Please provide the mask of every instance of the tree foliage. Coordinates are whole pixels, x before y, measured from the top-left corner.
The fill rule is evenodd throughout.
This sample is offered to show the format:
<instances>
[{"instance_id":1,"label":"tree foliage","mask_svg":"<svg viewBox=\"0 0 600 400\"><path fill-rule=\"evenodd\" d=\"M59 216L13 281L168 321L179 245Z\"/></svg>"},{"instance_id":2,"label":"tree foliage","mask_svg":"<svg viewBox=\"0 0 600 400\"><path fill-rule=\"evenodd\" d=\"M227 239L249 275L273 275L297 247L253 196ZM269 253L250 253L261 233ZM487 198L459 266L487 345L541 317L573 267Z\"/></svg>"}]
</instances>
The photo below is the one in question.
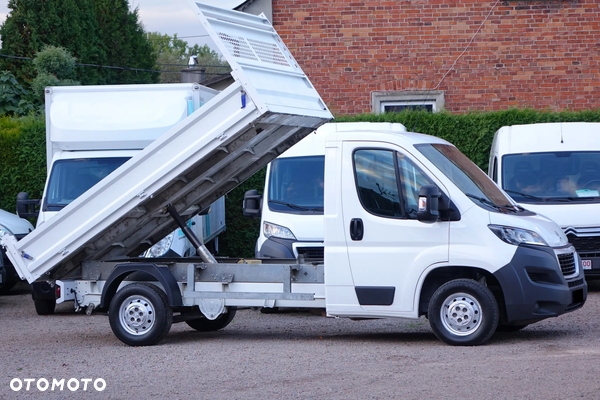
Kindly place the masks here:
<instances>
[{"instance_id":1,"label":"tree foliage","mask_svg":"<svg viewBox=\"0 0 600 400\"><path fill-rule=\"evenodd\" d=\"M7 71L0 71L0 115L24 115L34 110L34 106L30 99L30 92L22 87L11 72Z\"/></svg>"},{"instance_id":2,"label":"tree foliage","mask_svg":"<svg viewBox=\"0 0 600 400\"><path fill-rule=\"evenodd\" d=\"M155 57L138 20L137 10L130 11L126 0L9 0L8 7L10 11L5 21L0 27L0 35L2 39L2 54L32 58L47 45L51 45L64 48L82 64L151 69L155 63ZM158 74L151 72L122 70L79 65L75 69L75 79L85 84L136 83L149 83L157 81ZM28 60L22 60L3 58L0 64L0 69L10 70L20 82L30 82L36 75L33 64Z\"/></svg>"},{"instance_id":3,"label":"tree foliage","mask_svg":"<svg viewBox=\"0 0 600 400\"><path fill-rule=\"evenodd\" d=\"M47 86L59 86L78 85L81 83L73 79L76 59L65 49L61 47L51 46L45 46L43 50L36 54L33 63L37 73L31 84L33 92L38 103L43 103L44 99L44 91Z\"/></svg>"},{"instance_id":4,"label":"tree foliage","mask_svg":"<svg viewBox=\"0 0 600 400\"><path fill-rule=\"evenodd\" d=\"M180 71L188 66L188 61L191 56L196 56L198 61L198 66L205 69L205 74L207 78L227 73L230 69L226 61L223 61L218 53L210 49L207 45L201 46L197 44L191 46L185 41L178 38L176 34L172 36L155 32L151 32L146 35L151 46L157 57L156 68L162 71L160 78L161 83L173 83L180 82Z\"/></svg>"}]
</instances>

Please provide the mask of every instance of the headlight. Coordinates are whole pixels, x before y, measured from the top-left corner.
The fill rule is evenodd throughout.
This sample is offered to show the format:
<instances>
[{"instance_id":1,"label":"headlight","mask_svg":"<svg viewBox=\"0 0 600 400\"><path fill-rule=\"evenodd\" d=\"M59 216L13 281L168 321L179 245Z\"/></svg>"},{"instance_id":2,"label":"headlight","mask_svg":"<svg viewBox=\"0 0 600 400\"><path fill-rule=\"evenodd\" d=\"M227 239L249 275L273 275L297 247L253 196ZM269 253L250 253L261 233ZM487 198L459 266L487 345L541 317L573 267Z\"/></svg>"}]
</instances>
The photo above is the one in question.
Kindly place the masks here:
<instances>
[{"instance_id":1,"label":"headlight","mask_svg":"<svg viewBox=\"0 0 600 400\"><path fill-rule=\"evenodd\" d=\"M507 243L515 245L523 244L527 244L544 246L548 246L547 242L537 233L529 230L518 228L504 226L494 225L488 225L489 228L502 240Z\"/></svg>"},{"instance_id":2,"label":"headlight","mask_svg":"<svg viewBox=\"0 0 600 400\"><path fill-rule=\"evenodd\" d=\"M265 222L263 228L263 232L266 238L272 237L296 240L296 238L289 228L266 222Z\"/></svg>"},{"instance_id":3,"label":"headlight","mask_svg":"<svg viewBox=\"0 0 600 400\"><path fill-rule=\"evenodd\" d=\"M167 253L171 246L173 241L174 236L172 232L160 241L154 245L144 253L144 257L149 258L157 258L162 256Z\"/></svg>"}]
</instances>

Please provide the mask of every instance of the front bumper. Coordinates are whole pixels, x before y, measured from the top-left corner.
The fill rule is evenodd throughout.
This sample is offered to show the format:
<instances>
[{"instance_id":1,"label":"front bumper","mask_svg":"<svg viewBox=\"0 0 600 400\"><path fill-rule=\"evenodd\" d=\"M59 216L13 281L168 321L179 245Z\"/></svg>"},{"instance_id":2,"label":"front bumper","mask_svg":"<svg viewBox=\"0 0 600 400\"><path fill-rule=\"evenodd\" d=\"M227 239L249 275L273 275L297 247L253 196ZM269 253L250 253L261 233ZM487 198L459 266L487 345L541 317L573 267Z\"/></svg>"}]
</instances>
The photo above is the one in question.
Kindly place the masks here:
<instances>
[{"instance_id":1,"label":"front bumper","mask_svg":"<svg viewBox=\"0 0 600 400\"><path fill-rule=\"evenodd\" d=\"M582 307L587 297L587 286L579 258L572 246L562 249L554 249L546 247L526 245L520 245L511 261L505 266L494 273L502 288L505 308L505 323L514 324L527 324L539 321L550 317L554 317ZM572 253L574 262L574 269L569 271L562 269L557 257L557 253L567 256Z\"/></svg>"}]
</instances>

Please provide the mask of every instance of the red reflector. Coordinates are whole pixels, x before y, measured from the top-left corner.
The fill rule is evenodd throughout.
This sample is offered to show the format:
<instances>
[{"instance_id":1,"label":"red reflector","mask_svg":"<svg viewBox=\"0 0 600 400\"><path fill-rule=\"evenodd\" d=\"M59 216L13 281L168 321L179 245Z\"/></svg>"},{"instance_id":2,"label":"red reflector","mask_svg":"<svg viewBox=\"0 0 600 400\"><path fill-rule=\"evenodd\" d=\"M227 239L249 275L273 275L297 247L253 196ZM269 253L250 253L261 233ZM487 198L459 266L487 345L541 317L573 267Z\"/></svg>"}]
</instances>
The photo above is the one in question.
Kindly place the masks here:
<instances>
[{"instance_id":1,"label":"red reflector","mask_svg":"<svg viewBox=\"0 0 600 400\"><path fill-rule=\"evenodd\" d=\"M56 297L57 299L60 298L60 290L61 290L59 285L56 285Z\"/></svg>"}]
</instances>

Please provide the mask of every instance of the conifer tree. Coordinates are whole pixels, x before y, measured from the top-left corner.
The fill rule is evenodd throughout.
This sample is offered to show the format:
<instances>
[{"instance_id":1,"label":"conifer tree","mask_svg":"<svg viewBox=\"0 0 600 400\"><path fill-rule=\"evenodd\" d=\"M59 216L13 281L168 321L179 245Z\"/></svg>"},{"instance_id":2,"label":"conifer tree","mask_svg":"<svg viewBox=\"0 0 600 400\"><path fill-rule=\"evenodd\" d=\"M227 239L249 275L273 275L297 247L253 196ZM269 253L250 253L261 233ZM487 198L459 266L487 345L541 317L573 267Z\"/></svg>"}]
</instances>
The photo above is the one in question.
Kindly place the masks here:
<instances>
[{"instance_id":1,"label":"conifer tree","mask_svg":"<svg viewBox=\"0 0 600 400\"><path fill-rule=\"evenodd\" d=\"M0 34L2 41L2 54L32 58L47 45L62 47L75 57L78 63L129 68L152 69L156 58L149 45L142 27L138 20L137 10L130 11L127 0L9 0L8 7L10 11L5 21L0 27ZM140 72L79 65L76 69L74 78L84 84L141 83L151 83L158 81L158 73L148 72ZM21 83L29 82L36 76L32 61L1 58L0 69L10 70Z\"/></svg>"}]
</instances>

